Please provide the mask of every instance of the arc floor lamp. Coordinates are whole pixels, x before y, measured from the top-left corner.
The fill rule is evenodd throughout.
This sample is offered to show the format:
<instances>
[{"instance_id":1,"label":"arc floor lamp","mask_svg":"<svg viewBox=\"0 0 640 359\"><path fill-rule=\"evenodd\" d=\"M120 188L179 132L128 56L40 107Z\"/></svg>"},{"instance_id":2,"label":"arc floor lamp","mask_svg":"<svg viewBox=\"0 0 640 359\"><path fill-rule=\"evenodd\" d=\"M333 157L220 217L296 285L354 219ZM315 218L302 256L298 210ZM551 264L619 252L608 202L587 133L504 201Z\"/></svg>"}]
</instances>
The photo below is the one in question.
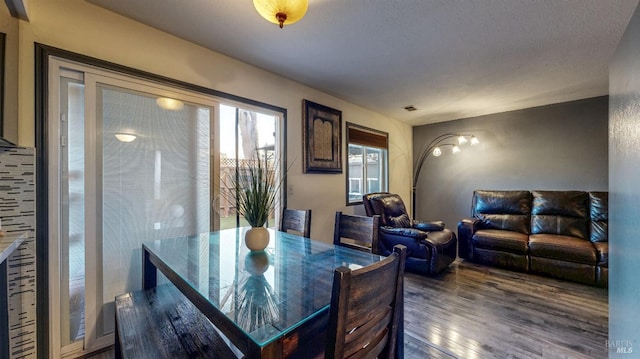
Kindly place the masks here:
<instances>
[{"instance_id":1,"label":"arc floor lamp","mask_svg":"<svg viewBox=\"0 0 640 359\"><path fill-rule=\"evenodd\" d=\"M452 154L456 154L461 151L460 146L468 143L473 146L479 144L478 138L474 134L460 133L446 133L435 138L426 146L423 149L423 150L415 163L412 187L412 218L415 219L416 213L416 190L419 177L421 170L426 159L431 155L438 157L442 155L443 148L450 147Z\"/></svg>"}]
</instances>

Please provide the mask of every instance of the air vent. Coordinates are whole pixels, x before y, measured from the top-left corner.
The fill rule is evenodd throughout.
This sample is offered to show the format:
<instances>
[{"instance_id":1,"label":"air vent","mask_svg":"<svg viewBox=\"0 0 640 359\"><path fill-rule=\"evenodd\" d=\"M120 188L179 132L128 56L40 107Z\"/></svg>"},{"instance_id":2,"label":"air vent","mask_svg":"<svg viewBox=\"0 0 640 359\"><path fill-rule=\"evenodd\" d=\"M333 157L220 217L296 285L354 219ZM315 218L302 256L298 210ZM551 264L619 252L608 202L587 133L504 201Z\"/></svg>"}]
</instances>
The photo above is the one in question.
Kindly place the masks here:
<instances>
[{"instance_id":1,"label":"air vent","mask_svg":"<svg viewBox=\"0 0 640 359\"><path fill-rule=\"evenodd\" d=\"M409 105L404 107L405 110L411 112L411 111L415 111L418 109L412 105Z\"/></svg>"}]
</instances>

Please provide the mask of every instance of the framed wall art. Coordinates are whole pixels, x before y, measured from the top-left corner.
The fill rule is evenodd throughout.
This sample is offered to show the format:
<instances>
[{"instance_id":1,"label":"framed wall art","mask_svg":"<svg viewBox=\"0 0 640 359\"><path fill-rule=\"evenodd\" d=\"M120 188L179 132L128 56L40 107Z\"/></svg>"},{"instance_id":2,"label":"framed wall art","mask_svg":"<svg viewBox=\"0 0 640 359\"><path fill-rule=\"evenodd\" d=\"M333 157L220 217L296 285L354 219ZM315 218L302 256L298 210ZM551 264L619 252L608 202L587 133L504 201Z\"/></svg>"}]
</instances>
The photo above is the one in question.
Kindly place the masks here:
<instances>
[{"instance_id":1,"label":"framed wall art","mask_svg":"<svg viewBox=\"0 0 640 359\"><path fill-rule=\"evenodd\" d=\"M303 100L303 167L304 173L342 173L342 157L341 150L342 146L341 142L342 136L342 116L341 111L322 105L307 100Z\"/></svg>"}]
</instances>

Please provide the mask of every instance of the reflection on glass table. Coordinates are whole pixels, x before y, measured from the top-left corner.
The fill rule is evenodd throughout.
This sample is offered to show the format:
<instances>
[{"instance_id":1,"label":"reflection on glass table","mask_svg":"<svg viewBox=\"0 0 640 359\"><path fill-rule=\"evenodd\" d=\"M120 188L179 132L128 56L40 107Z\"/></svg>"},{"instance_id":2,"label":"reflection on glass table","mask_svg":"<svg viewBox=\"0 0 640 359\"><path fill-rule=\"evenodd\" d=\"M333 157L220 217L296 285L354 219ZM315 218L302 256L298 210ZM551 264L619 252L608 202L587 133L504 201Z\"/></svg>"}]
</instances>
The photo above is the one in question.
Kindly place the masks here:
<instances>
[{"instance_id":1,"label":"reflection on glass table","mask_svg":"<svg viewBox=\"0 0 640 359\"><path fill-rule=\"evenodd\" d=\"M379 256L349 249L287 233L270 230L271 240L265 251L253 252L247 249L243 241L244 233L249 228L235 228L195 236L153 241L144 243L144 280L143 287L147 289L157 285L156 267L190 300L244 353L252 357L261 357L268 353L290 353L302 349L306 340L312 340L325 323L330 301L333 272L337 267L347 266L353 269L371 264L383 258Z\"/></svg>"}]
</instances>

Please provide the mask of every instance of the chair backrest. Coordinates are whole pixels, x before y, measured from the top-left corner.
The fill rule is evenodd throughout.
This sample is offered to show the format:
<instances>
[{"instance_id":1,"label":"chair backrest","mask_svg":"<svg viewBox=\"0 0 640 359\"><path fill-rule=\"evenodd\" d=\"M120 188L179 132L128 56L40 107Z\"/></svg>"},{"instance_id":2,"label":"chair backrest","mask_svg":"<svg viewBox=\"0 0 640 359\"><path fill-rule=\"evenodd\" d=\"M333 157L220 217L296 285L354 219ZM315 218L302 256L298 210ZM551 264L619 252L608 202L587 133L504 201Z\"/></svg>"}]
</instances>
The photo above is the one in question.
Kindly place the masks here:
<instances>
[{"instance_id":1,"label":"chair backrest","mask_svg":"<svg viewBox=\"0 0 640 359\"><path fill-rule=\"evenodd\" d=\"M402 245L396 245L393 252L384 260L362 268L354 270L344 267L337 268L334 273L332 294L329 313L325 358L344 358L353 356L364 358L403 358L403 290L404 268L407 248Z\"/></svg>"},{"instance_id":2,"label":"chair backrest","mask_svg":"<svg viewBox=\"0 0 640 359\"><path fill-rule=\"evenodd\" d=\"M412 226L412 222L409 216L402 198L397 194L385 192L376 192L363 195L363 202L367 215L381 215L380 224L384 226L389 226L397 228L406 228Z\"/></svg>"},{"instance_id":3,"label":"chair backrest","mask_svg":"<svg viewBox=\"0 0 640 359\"><path fill-rule=\"evenodd\" d=\"M590 217L589 202L589 193L582 191L532 191L531 224L531 234L553 234L570 236L579 238L589 240L589 221Z\"/></svg>"},{"instance_id":4,"label":"chair backrest","mask_svg":"<svg viewBox=\"0 0 640 359\"><path fill-rule=\"evenodd\" d=\"M379 253L378 244L378 231L380 216L376 216L370 217L344 214L340 211L336 212L334 231L334 245L344 246L363 251L371 252L377 254Z\"/></svg>"},{"instance_id":5,"label":"chair backrest","mask_svg":"<svg viewBox=\"0 0 640 359\"><path fill-rule=\"evenodd\" d=\"M376 214L381 214L379 213L375 213L374 209L372 205L372 200L378 197L382 197L391 194L388 192L372 192L374 193L370 193L363 195L363 205L365 209L367 216L372 216Z\"/></svg>"},{"instance_id":6,"label":"chair backrest","mask_svg":"<svg viewBox=\"0 0 640 359\"><path fill-rule=\"evenodd\" d=\"M531 225L531 194L529 191L513 190L502 191L490 190L475 190L473 194L471 210L471 216L481 221L479 225L481 229L494 229L505 230L529 234Z\"/></svg>"},{"instance_id":7,"label":"chair backrest","mask_svg":"<svg viewBox=\"0 0 640 359\"><path fill-rule=\"evenodd\" d=\"M310 238L311 222L311 210L300 210L285 208L282 214L279 230L285 232L293 231L305 237Z\"/></svg>"}]
</instances>

